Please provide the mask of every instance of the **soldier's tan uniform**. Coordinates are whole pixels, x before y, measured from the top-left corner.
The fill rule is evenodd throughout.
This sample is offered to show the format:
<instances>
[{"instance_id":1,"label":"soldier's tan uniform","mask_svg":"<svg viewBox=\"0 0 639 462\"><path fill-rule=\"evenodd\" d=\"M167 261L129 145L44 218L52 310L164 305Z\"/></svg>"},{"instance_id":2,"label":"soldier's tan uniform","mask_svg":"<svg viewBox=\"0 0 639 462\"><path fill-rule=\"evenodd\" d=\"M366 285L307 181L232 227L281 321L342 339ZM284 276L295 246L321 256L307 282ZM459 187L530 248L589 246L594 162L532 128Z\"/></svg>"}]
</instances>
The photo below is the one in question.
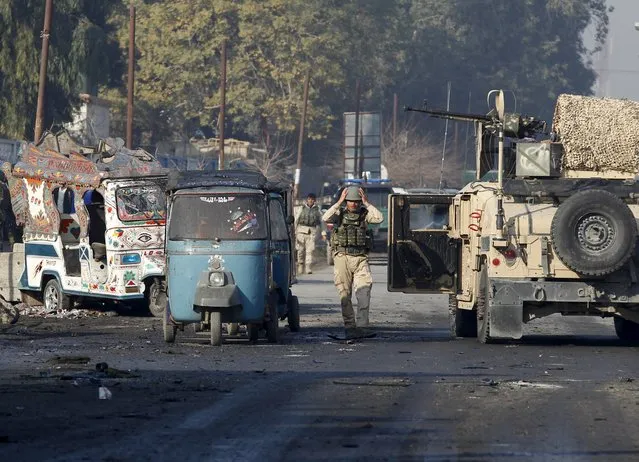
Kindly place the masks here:
<instances>
[{"instance_id":1,"label":"soldier's tan uniform","mask_svg":"<svg viewBox=\"0 0 639 462\"><path fill-rule=\"evenodd\" d=\"M295 233L298 268L296 273L302 274L305 268L307 273L311 273L311 269L313 262L313 255L316 245L316 241L319 229L321 225L321 213L317 205L310 207L305 203L299 210L295 218ZM306 223L312 223L314 220L316 224L312 225L300 223L300 219L303 214L307 214ZM311 217L309 222L309 216Z\"/></svg>"},{"instance_id":2,"label":"soldier's tan uniform","mask_svg":"<svg viewBox=\"0 0 639 462\"><path fill-rule=\"evenodd\" d=\"M336 250L334 254L334 280L340 299L344 324L347 330L359 327L367 327L369 322L369 315L370 297L372 285L372 277L368 261L368 251L366 250L357 255L352 255ZM377 224L383 221L383 214L371 204L363 206L367 211L365 218L366 223ZM339 221L339 216L342 212L341 205L337 203L327 210L322 217L323 221L329 223ZM352 302L353 290L357 300L357 320L356 320Z\"/></svg>"}]
</instances>

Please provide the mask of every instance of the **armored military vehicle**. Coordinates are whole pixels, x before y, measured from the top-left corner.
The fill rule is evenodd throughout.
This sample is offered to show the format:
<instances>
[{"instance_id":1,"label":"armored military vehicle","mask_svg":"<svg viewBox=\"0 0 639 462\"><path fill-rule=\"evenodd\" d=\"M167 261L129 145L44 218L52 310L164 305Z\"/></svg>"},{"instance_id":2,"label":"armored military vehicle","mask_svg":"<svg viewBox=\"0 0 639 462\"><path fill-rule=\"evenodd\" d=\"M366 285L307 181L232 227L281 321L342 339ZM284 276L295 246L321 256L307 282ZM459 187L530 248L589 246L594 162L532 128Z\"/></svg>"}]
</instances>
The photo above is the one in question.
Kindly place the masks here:
<instances>
[{"instance_id":1,"label":"armored military vehicle","mask_svg":"<svg viewBox=\"0 0 639 462\"><path fill-rule=\"evenodd\" d=\"M620 101L562 95L558 101L551 133L546 133L546 123L538 119L505 112L503 91L494 91L494 108L486 116L407 108L437 117L474 122L476 128L476 179L454 194L397 194L390 197L388 290L410 293L449 293L450 330L454 337L477 337L482 344L497 339L518 339L522 337L523 324L551 314L613 317L617 336L624 341L639 341L639 287L637 241L637 218L639 214L639 185L636 181L638 146L619 145L619 140L637 142L636 131L623 137L613 132L619 121L597 121L598 108ZM639 113L639 103L622 108ZM639 120L626 116L625 121Z\"/></svg>"}]
</instances>

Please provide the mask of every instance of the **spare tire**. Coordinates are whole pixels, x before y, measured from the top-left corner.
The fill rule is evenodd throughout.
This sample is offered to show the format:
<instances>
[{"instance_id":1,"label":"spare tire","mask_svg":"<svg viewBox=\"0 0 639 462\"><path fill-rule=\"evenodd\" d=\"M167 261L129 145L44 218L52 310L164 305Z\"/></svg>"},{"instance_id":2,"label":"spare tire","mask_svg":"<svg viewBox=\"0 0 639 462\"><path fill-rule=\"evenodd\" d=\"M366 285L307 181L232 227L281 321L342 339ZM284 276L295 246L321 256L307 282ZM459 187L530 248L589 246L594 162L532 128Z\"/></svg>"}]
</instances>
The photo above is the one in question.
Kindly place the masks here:
<instances>
[{"instance_id":1,"label":"spare tire","mask_svg":"<svg viewBox=\"0 0 639 462\"><path fill-rule=\"evenodd\" d=\"M579 191L561 203L552 221L551 230L552 246L556 254L567 267L582 275L595 276L607 275L621 268L631 257L635 248L637 233L637 222L632 212L623 200L608 191L595 189Z\"/></svg>"}]
</instances>

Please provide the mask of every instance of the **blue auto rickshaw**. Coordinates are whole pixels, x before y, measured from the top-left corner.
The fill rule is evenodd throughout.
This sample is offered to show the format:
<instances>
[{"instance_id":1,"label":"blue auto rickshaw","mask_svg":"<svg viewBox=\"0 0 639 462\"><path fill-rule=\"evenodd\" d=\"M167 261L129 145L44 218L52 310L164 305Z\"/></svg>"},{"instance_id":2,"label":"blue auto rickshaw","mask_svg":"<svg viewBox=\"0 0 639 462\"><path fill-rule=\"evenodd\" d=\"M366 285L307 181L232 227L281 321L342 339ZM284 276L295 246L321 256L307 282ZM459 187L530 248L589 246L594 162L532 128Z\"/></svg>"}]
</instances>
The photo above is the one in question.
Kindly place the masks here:
<instances>
[{"instance_id":1,"label":"blue auto rickshaw","mask_svg":"<svg viewBox=\"0 0 639 462\"><path fill-rule=\"evenodd\" d=\"M170 175L167 184L167 216L166 245L168 297L163 322L165 342L174 342L178 331L187 324L202 323L210 325L210 340L212 345L220 345L222 341L222 324L246 324L249 340L257 342L260 330L265 330L268 342L277 343L279 338L279 320L288 319L289 330L296 332L300 328L298 299L291 293L292 263L291 240L292 208L289 188L269 182L261 173L239 170L226 170L213 172L176 172Z\"/></svg>"}]
</instances>

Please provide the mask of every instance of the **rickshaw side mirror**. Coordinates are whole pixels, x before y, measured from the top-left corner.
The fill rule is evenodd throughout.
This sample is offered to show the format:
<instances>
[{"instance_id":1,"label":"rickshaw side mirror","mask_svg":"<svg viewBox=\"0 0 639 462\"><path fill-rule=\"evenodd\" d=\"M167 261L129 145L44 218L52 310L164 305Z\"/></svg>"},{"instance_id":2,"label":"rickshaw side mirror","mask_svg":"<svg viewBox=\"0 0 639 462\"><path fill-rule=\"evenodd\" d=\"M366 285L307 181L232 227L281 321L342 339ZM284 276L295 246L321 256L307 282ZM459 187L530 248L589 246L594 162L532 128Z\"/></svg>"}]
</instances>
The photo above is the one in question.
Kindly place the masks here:
<instances>
[{"instance_id":1,"label":"rickshaw side mirror","mask_svg":"<svg viewBox=\"0 0 639 462\"><path fill-rule=\"evenodd\" d=\"M294 216L288 216L286 222L290 225L294 224Z\"/></svg>"}]
</instances>

